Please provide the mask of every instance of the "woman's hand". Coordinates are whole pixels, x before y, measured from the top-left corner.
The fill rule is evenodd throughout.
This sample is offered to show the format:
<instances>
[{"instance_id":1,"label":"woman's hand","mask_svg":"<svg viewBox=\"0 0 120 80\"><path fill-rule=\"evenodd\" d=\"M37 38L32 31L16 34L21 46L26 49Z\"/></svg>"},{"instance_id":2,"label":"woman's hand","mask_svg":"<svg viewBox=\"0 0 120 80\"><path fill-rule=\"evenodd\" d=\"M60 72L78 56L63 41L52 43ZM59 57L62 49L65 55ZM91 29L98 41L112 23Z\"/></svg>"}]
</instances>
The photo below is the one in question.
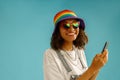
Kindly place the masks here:
<instances>
[{"instance_id":1,"label":"woman's hand","mask_svg":"<svg viewBox=\"0 0 120 80\"><path fill-rule=\"evenodd\" d=\"M91 66L90 66L93 70L98 71L107 63L108 59L108 50L106 48L103 53L97 54L96 55L93 60Z\"/></svg>"},{"instance_id":2,"label":"woman's hand","mask_svg":"<svg viewBox=\"0 0 120 80\"><path fill-rule=\"evenodd\" d=\"M93 59L91 66L88 68L88 70L79 77L78 76L77 80L96 80L97 75L100 69L107 63L108 59L108 53L107 49L105 50L104 51L104 52L96 55Z\"/></svg>"}]
</instances>

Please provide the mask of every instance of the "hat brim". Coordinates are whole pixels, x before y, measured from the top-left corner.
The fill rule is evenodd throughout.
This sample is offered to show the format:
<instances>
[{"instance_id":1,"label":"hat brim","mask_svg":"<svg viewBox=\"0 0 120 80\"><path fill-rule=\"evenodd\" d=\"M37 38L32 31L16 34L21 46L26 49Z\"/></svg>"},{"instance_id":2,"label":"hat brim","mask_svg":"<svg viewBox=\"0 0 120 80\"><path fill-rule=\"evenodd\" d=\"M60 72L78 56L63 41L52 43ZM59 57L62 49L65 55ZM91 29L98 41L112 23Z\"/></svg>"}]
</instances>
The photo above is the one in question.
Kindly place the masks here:
<instances>
[{"instance_id":1,"label":"hat brim","mask_svg":"<svg viewBox=\"0 0 120 80\"><path fill-rule=\"evenodd\" d=\"M75 19L79 21L80 21L80 28L84 30L85 28L85 24L83 20L83 19L76 17L66 17L68 18L64 18L57 22L55 26L57 27L60 22L68 19Z\"/></svg>"}]
</instances>

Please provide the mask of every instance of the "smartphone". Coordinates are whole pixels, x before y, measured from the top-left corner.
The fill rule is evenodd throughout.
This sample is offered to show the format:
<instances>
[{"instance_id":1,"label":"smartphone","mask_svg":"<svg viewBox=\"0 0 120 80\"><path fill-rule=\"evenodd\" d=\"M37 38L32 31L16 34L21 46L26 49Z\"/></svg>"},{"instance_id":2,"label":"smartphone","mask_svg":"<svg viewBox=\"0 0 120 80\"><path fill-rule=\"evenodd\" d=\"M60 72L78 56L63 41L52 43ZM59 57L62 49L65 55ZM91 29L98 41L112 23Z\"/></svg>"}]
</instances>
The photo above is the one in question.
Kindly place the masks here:
<instances>
[{"instance_id":1,"label":"smartphone","mask_svg":"<svg viewBox=\"0 0 120 80\"><path fill-rule=\"evenodd\" d=\"M101 53L103 53L104 50L108 48L108 42L106 41L104 45L103 49Z\"/></svg>"}]
</instances>

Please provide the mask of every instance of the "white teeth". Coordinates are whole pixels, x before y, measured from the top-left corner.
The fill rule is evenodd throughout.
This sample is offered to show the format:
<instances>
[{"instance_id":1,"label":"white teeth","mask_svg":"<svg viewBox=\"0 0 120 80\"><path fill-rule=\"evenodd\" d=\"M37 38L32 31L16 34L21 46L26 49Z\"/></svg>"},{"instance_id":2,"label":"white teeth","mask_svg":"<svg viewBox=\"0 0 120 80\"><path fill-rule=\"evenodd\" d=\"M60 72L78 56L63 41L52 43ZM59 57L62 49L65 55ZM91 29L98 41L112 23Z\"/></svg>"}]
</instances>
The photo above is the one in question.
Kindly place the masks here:
<instances>
[{"instance_id":1,"label":"white teeth","mask_svg":"<svg viewBox=\"0 0 120 80\"><path fill-rule=\"evenodd\" d=\"M72 36L70 35L75 35L75 33L68 33L68 35L69 35Z\"/></svg>"}]
</instances>

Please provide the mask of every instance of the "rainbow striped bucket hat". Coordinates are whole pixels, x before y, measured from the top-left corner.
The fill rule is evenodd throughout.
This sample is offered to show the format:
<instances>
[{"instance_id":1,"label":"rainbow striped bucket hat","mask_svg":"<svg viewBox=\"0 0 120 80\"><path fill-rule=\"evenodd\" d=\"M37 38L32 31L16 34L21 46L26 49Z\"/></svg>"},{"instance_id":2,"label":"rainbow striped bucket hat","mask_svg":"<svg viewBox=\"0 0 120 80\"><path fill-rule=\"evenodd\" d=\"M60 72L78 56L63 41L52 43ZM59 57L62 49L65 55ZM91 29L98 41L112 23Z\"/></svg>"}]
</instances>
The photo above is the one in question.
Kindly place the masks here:
<instances>
[{"instance_id":1,"label":"rainbow striped bucket hat","mask_svg":"<svg viewBox=\"0 0 120 80\"><path fill-rule=\"evenodd\" d=\"M73 11L69 10L63 10L59 12L55 15L54 20L55 28L58 24L58 23L64 20L69 19L76 19L80 21L80 28L84 30L85 28L85 24L83 20L84 19L82 19L78 17L77 16Z\"/></svg>"}]
</instances>

